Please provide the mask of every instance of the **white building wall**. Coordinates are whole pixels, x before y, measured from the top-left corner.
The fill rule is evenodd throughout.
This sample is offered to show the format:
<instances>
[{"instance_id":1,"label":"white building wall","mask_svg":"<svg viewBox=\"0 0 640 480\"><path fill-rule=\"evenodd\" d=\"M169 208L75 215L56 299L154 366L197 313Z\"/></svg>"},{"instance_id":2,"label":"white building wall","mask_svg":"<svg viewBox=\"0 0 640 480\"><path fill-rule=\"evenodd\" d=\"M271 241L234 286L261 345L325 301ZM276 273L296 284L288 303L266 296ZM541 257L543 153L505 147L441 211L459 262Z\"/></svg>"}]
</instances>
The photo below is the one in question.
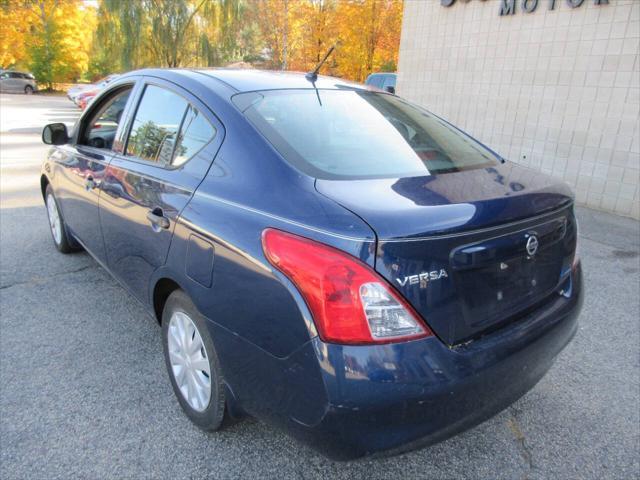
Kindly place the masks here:
<instances>
[{"instance_id":1,"label":"white building wall","mask_svg":"<svg viewBox=\"0 0 640 480\"><path fill-rule=\"evenodd\" d=\"M515 0L515 14L499 16L502 0L456 0L451 7L442 6L440 0L405 0L397 93L454 123L510 160L543 171L569 183L575 191L577 203L640 219L640 0L609 0L609 4L595 5L596 0L583 0L581 5L571 9L568 0L555 0L555 9L549 9L551 0L539 0L533 13L525 13L522 0Z\"/></svg>"}]
</instances>

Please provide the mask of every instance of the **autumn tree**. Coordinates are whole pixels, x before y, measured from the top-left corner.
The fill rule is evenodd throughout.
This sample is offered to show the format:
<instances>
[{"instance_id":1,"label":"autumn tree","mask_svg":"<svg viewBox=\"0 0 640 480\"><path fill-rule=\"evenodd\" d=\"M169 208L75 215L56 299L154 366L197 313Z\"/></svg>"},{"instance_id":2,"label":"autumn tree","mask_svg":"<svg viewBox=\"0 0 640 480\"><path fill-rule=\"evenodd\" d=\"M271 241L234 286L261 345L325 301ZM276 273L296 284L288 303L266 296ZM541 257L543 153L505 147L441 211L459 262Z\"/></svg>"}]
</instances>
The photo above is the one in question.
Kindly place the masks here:
<instances>
[{"instance_id":1,"label":"autumn tree","mask_svg":"<svg viewBox=\"0 0 640 480\"><path fill-rule=\"evenodd\" d=\"M14 0L0 4L0 12L2 23L0 42L0 61L3 67L29 68L40 82L51 88L54 82L76 80L88 67L88 51L91 39L91 33L95 25L95 11L79 0Z\"/></svg>"},{"instance_id":2,"label":"autumn tree","mask_svg":"<svg viewBox=\"0 0 640 480\"><path fill-rule=\"evenodd\" d=\"M7 68L24 64L27 55L26 40L29 27L34 21L31 10L26 2L18 2L6 0L1 0L0 5L0 67Z\"/></svg>"},{"instance_id":3,"label":"autumn tree","mask_svg":"<svg viewBox=\"0 0 640 480\"><path fill-rule=\"evenodd\" d=\"M188 58L189 51L185 48L189 37L193 34L193 21L195 16L207 0L199 0L195 2L188 2L184 0L141 0L146 13L151 25L149 46L159 64L169 67L178 67L185 63Z\"/></svg>"},{"instance_id":4,"label":"autumn tree","mask_svg":"<svg viewBox=\"0 0 640 480\"><path fill-rule=\"evenodd\" d=\"M338 33L341 42L341 46L336 53L336 67L335 72L340 76L360 81L364 81L369 74L376 71L394 71L397 65L402 15L402 2L394 0L360 0L339 2L336 11L336 16L339 20Z\"/></svg>"},{"instance_id":5,"label":"autumn tree","mask_svg":"<svg viewBox=\"0 0 640 480\"><path fill-rule=\"evenodd\" d=\"M257 58L259 46L258 32L252 19L251 12L255 5L254 0L223 0L215 2L208 2L197 20L206 26L206 34L210 51L215 53L207 61L206 66L222 65L229 62L244 60L251 60Z\"/></svg>"},{"instance_id":6,"label":"autumn tree","mask_svg":"<svg viewBox=\"0 0 640 480\"><path fill-rule=\"evenodd\" d=\"M266 67L307 71L315 65L332 45L337 44L338 48L322 71L330 74L361 81L374 71L394 71L397 65L402 13L402 0L257 0L256 20L270 55Z\"/></svg>"},{"instance_id":7,"label":"autumn tree","mask_svg":"<svg viewBox=\"0 0 640 480\"><path fill-rule=\"evenodd\" d=\"M332 45L337 44L336 50L323 67L321 73L362 81L370 73L376 71L394 71L397 65L403 0L97 0L97 10L94 3L81 0L0 0L0 63L3 68L11 66L31 68L39 80L48 83L77 79L84 74L92 78L106 74L144 67L217 66L244 61L261 68L307 71L314 67Z\"/></svg>"}]
</instances>

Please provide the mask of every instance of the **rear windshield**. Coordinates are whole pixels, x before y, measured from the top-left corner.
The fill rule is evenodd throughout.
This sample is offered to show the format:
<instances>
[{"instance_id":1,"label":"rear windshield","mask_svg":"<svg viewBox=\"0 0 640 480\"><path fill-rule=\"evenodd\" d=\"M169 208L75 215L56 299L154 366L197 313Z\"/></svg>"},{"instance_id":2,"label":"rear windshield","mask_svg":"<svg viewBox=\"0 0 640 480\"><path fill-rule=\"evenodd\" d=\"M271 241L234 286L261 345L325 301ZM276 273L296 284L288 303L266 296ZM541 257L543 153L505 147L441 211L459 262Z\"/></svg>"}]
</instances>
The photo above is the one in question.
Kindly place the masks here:
<instances>
[{"instance_id":1,"label":"rear windshield","mask_svg":"<svg viewBox=\"0 0 640 480\"><path fill-rule=\"evenodd\" d=\"M243 93L235 96L234 101L254 125L274 146L284 158L312 177L327 179L353 179L419 176L452 172L495 165L499 160L492 152L438 118L394 96L367 91L345 90L309 90L282 90Z\"/></svg>"}]
</instances>

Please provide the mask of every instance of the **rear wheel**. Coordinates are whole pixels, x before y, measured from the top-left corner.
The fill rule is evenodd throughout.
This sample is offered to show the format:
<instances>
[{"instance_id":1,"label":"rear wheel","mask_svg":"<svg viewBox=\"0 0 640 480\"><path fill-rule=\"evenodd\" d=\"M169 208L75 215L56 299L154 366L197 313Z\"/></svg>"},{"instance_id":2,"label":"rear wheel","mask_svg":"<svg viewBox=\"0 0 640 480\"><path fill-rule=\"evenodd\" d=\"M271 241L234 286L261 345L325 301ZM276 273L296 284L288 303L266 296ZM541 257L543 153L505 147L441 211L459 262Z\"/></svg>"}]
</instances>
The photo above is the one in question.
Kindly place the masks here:
<instances>
[{"instance_id":1,"label":"rear wheel","mask_svg":"<svg viewBox=\"0 0 640 480\"><path fill-rule=\"evenodd\" d=\"M62 253L70 253L78 249L75 244L70 238L67 232L65 224L54 195L53 190L50 185L48 185L45 192L45 200L50 228L55 247Z\"/></svg>"},{"instance_id":2,"label":"rear wheel","mask_svg":"<svg viewBox=\"0 0 640 480\"><path fill-rule=\"evenodd\" d=\"M168 297L162 317L163 346L166 365L175 394L182 408L191 421L203 430L212 431L219 429L223 421L225 409L225 394L222 374L216 351L206 325L206 321L186 294L181 290L176 290Z\"/></svg>"},{"instance_id":3,"label":"rear wheel","mask_svg":"<svg viewBox=\"0 0 640 480\"><path fill-rule=\"evenodd\" d=\"M34 93L34 90L32 86L28 85L26 87L25 85L24 92L25 94L30 95Z\"/></svg>"}]
</instances>

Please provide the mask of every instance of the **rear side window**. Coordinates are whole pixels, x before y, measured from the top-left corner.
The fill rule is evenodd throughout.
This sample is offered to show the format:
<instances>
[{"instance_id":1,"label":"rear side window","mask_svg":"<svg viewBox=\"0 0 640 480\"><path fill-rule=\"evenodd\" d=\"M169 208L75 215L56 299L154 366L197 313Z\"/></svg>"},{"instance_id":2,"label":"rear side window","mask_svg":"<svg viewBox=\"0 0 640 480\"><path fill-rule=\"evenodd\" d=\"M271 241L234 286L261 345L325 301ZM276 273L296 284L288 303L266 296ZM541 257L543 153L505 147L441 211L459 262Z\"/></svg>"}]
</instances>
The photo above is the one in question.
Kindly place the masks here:
<instances>
[{"instance_id":1,"label":"rear side window","mask_svg":"<svg viewBox=\"0 0 640 480\"><path fill-rule=\"evenodd\" d=\"M152 85L148 85L145 90L136 112L127 144L126 155L138 157L143 160L160 164L164 166L178 166L183 164L195 155L202 147L212 140L215 135L215 130L199 111L192 106L181 96L163 88Z\"/></svg>"}]
</instances>

